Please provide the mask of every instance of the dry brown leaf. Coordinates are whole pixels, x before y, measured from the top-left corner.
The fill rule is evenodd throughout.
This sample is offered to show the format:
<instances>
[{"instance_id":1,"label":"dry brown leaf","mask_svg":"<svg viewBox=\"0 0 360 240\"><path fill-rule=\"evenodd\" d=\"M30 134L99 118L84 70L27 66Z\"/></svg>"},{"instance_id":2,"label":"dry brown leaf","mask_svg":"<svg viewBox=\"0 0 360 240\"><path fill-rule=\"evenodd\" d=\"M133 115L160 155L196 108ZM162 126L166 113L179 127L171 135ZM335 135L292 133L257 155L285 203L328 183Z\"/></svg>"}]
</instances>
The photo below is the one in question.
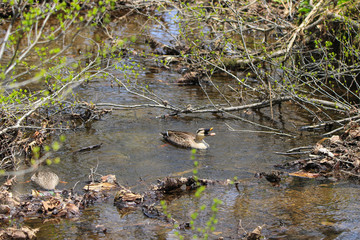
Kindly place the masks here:
<instances>
[{"instance_id":1,"label":"dry brown leaf","mask_svg":"<svg viewBox=\"0 0 360 240\"><path fill-rule=\"evenodd\" d=\"M60 201L54 198L52 198L46 201L42 201L43 208L45 212L48 212L58 207L61 203Z\"/></svg>"},{"instance_id":2,"label":"dry brown leaf","mask_svg":"<svg viewBox=\"0 0 360 240\"><path fill-rule=\"evenodd\" d=\"M65 207L65 209L66 209L72 213L74 214L78 214L79 213L79 209L75 204L71 203L67 203Z\"/></svg>"},{"instance_id":3,"label":"dry brown leaf","mask_svg":"<svg viewBox=\"0 0 360 240\"><path fill-rule=\"evenodd\" d=\"M118 186L114 183L103 182L99 183L91 183L84 186L83 189L87 191L104 191L112 189L117 187Z\"/></svg>"},{"instance_id":4,"label":"dry brown leaf","mask_svg":"<svg viewBox=\"0 0 360 240\"><path fill-rule=\"evenodd\" d=\"M259 226L255 228L251 233L247 235L245 239L250 240L260 240L262 238L261 234L262 226Z\"/></svg>"},{"instance_id":5,"label":"dry brown leaf","mask_svg":"<svg viewBox=\"0 0 360 240\"><path fill-rule=\"evenodd\" d=\"M290 173L288 174L291 176L293 176L307 178L316 178L320 176L320 174L316 173L311 173L303 171L296 171L298 172Z\"/></svg>"},{"instance_id":6,"label":"dry brown leaf","mask_svg":"<svg viewBox=\"0 0 360 240\"><path fill-rule=\"evenodd\" d=\"M71 203L67 203L63 208L63 209L56 214L56 216L61 217L68 217L66 218L76 217L78 216L80 212L78 207L75 204Z\"/></svg>"},{"instance_id":7,"label":"dry brown leaf","mask_svg":"<svg viewBox=\"0 0 360 240\"><path fill-rule=\"evenodd\" d=\"M102 176L101 178L101 182L103 182L114 183L116 180L116 176L114 175L105 175L107 176Z\"/></svg>"},{"instance_id":8,"label":"dry brown leaf","mask_svg":"<svg viewBox=\"0 0 360 240\"><path fill-rule=\"evenodd\" d=\"M353 164L355 168L358 168L360 165L360 159L359 158L355 158L357 159L354 159Z\"/></svg>"},{"instance_id":9,"label":"dry brown leaf","mask_svg":"<svg viewBox=\"0 0 360 240\"><path fill-rule=\"evenodd\" d=\"M330 139L330 143L334 143L341 142L340 136L336 135L333 135Z\"/></svg>"},{"instance_id":10,"label":"dry brown leaf","mask_svg":"<svg viewBox=\"0 0 360 240\"><path fill-rule=\"evenodd\" d=\"M132 192L131 191L126 189L125 191L124 189L119 191L118 191L115 196L115 201L119 201L124 202L124 201L129 202L142 202L143 198L144 197L140 194L136 194Z\"/></svg>"}]
</instances>

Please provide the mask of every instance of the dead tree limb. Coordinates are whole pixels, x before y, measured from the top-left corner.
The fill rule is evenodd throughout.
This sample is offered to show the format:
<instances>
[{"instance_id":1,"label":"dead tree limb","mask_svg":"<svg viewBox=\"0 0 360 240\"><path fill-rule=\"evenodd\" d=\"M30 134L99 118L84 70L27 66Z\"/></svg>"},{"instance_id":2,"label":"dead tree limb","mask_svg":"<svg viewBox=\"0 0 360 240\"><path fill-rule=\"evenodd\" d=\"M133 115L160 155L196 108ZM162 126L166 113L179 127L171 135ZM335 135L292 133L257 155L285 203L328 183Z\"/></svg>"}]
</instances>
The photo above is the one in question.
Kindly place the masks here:
<instances>
[{"instance_id":1,"label":"dead tree limb","mask_svg":"<svg viewBox=\"0 0 360 240\"><path fill-rule=\"evenodd\" d=\"M290 41L286 49L286 55L285 60L288 58L290 50L293 46L298 34L302 31L304 30L304 29L310 22L314 16L314 15L318 13L318 10L321 11L320 6L323 4L324 0L320 0L311 11L307 16L303 22L301 24L295 31L292 36Z\"/></svg>"},{"instance_id":2,"label":"dead tree limb","mask_svg":"<svg viewBox=\"0 0 360 240\"><path fill-rule=\"evenodd\" d=\"M96 106L99 107L112 107L116 109L123 109L150 108L161 108L175 111L177 114L186 113L184 114L197 113L218 113L238 111L246 109L259 109L270 106L270 101L268 100L256 103L239 106L223 107L220 106L216 108L200 109L198 109L190 107L181 109L182 108L175 108L167 105L157 104L144 104L128 105L124 105L109 103L97 103ZM274 104L279 104L282 102L292 100L292 97L282 97L272 100L273 105Z\"/></svg>"}]
</instances>

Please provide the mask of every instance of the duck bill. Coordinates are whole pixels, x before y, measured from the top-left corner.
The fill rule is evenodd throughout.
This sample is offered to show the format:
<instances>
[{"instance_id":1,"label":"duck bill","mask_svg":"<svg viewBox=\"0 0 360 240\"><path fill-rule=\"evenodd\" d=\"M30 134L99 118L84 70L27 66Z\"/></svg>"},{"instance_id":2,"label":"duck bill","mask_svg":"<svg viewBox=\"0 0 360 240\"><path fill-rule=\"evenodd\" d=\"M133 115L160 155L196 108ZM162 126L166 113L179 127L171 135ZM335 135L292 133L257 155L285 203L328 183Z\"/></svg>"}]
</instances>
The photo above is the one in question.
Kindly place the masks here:
<instances>
[{"instance_id":1,"label":"duck bill","mask_svg":"<svg viewBox=\"0 0 360 240\"><path fill-rule=\"evenodd\" d=\"M212 132L213 128L209 128L211 129L205 129L205 135L208 136L213 136L217 134L215 133L210 133L211 130Z\"/></svg>"}]
</instances>

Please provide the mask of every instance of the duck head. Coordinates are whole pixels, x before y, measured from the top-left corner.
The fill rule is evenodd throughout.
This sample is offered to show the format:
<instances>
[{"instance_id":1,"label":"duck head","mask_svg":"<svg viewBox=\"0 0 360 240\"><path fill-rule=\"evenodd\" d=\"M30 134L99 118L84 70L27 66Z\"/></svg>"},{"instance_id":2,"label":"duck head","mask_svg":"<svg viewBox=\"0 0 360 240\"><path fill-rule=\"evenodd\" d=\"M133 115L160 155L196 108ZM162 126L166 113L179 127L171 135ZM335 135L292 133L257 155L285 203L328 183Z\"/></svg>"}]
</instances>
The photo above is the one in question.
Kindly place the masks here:
<instances>
[{"instance_id":1,"label":"duck head","mask_svg":"<svg viewBox=\"0 0 360 240\"><path fill-rule=\"evenodd\" d=\"M207 129L203 128L199 128L196 133L196 136L198 140L202 140L204 137L209 136L213 136L217 134L215 133L211 133L209 132L213 130L213 128L209 128Z\"/></svg>"}]
</instances>

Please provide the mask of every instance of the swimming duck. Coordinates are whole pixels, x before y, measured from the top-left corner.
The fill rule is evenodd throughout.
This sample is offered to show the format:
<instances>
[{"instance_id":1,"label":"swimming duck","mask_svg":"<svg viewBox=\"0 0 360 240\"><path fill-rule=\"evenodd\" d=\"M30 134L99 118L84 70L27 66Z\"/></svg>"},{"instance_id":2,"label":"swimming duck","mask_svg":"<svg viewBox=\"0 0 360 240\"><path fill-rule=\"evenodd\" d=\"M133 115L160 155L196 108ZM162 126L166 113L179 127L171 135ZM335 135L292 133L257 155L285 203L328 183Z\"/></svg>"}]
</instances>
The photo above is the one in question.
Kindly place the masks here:
<instances>
[{"instance_id":1,"label":"swimming duck","mask_svg":"<svg viewBox=\"0 0 360 240\"><path fill-rule=\"evenodd\" d=\"M47 190L54 190L56 186L57 186L59 182L59 178L55 173L51 172L39 171L32 175L31 180L41 187Z\"/></svg>"},{"instance_id":2,"label":"swimming duck","mask_svg":"<svg viewBox=\"0 0 360 240\"><path fill-rule=\"evenodd\" d=\"M213 136L217 134L213 133L209 132L214 129L213 128L207 129L203 128L199 128L196 133L196 134L188 132L176 131L169 130L164 133L160 133L162 134L164 139L170 143L180 147L189 148L202 149L206 149L210 146L203 139L207 136Z\"/></svg>"}]
</instances>

